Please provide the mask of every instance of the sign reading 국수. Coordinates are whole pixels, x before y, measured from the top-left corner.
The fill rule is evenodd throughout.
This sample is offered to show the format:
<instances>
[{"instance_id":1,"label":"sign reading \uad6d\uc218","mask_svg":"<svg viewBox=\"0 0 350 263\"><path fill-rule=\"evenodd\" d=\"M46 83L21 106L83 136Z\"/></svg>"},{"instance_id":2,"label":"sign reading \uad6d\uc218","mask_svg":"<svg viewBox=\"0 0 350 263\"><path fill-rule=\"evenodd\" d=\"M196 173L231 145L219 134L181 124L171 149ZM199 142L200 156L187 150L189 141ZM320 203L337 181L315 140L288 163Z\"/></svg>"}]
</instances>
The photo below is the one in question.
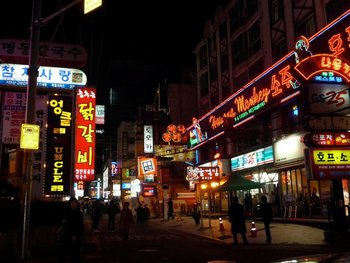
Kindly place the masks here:
<instances>
[{"instance_id":1,"label":"sign reading \uad6d\uc218","mask_svg":"<svg viewBox=\"0 0 350 263\"><path fill-rule=\"evenodd\" d=\"M20 148L25 149L30 149L37 150L39 147L39 135L40 127L39 125L27 124L22 124L21 127L20 147Z\"/></svg>"}]
</instances>

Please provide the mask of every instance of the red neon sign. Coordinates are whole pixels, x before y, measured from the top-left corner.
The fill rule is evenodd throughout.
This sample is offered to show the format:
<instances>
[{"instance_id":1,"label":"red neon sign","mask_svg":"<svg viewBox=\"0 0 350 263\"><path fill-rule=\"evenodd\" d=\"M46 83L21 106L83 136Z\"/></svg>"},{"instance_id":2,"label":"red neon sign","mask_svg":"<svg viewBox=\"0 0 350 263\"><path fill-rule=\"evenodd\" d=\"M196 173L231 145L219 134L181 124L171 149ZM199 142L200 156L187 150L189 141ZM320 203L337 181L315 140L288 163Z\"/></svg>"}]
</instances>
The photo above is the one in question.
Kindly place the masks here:
<instances>
[{"instance_id":1,"label":"red neon sign","mask_svg":"<svg viewBox=\"0 0 350 263\"><path fill-rule=\"evenodd\" d=\"M95 170L95 108L96 100L95 89L91 88L79 88L77 92L76 101L76 121L75 144L75 180L84 181L89 181L94 180Z\"/></svg>"}]
</instances>

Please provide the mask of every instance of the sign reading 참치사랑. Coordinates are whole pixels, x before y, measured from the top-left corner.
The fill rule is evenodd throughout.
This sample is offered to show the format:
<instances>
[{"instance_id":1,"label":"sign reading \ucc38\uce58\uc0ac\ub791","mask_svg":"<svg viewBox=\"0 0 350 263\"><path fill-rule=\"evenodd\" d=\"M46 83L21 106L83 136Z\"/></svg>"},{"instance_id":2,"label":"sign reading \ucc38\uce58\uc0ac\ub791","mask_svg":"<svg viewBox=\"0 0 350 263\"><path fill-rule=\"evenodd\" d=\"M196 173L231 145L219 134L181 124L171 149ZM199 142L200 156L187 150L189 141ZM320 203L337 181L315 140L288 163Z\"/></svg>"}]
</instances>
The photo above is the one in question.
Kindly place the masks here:
<instances>
[{"instance_id":1,"label":"sign reading \ucc38\uce58\uc0ac\ub791","mask_svg":"<svg viewBox=\"0 0 350 263\"><path fill-rule=\"evenodd\" d=\"M72 89L78 87L85 86L87 82L87 78L84 72L78 69L70 68L51 67L47 67L41 66L38 71L37 83L38 87L47 88L55 88ZM0 85L17 86L27 86L28 78L28 65L18 64L0 64Z\"/></svg>"}]
</instances>

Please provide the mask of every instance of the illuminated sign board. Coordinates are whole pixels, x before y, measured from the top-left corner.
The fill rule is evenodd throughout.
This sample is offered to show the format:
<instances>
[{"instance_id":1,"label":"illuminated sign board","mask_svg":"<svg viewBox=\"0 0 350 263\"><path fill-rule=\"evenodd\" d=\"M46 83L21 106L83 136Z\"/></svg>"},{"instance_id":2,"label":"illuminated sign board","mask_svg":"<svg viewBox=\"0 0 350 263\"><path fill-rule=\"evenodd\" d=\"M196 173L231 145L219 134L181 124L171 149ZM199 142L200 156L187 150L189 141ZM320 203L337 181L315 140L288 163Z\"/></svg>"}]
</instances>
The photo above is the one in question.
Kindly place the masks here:
<instances>
[{"instance_id":1,"label":"illuminated sign board","mask_svg":"<svg viewBox=\"0 0 350 263\"><path fill-rule=\"evenodd\" d=\"M95 123L98 124L104 124L105 118L105 106L103 105L96 105L96 111L95 116L96 120Z\"/></svg>"},{"instance_id":2,"label":"illuminated sign board","mask_svg":"<svg viewBox=\"0 0 350 263\"><path fill-rule=\"evenodd\" d=\"M182 141L183 135L186 131L186 127L185 126L181 124L176 126L175 124L169 124L167 127L167 131L162 134L162 140L167 143L170 144L171 142L178 143Z\"/></svg>"},{"instance_id":3,"label":"illuminated sign board","mask_svg":"<svg viewBox=\"0 0 350 263\"><path fill-rule=\"evenodd\" d=\"M312 168L312 179L322 179L326 180L339 179L350 179L350 149L346 148L338 149L340 148L323 148L321 149L310 149L310 156Z\"/></svg>"},{"instance_id":4,"label":"illuminated sign board","mask_svg":"<svg viewBox=\"0 0 350 263\"><path fill-rule=\"evenodd\" d=\"M120 176L121 174L121 169L120 164L117 163L119 162L112 161L111 164L111 175L112 177L116 176Z\"/></svg>"},{"instance_id":5,"label":"illuminated sign board","mask_svg":"<svg viewBox=\"0 0 350 263\"><path fill-rule=\"evenodd\" d=\"M350 113L349 104L350 106L349 85L337 84L310 83L307 83L306 86L308 90L307 95L307 101L309 105L309 110L308 108L309 113L314 113L318 114L329 113L346 114Z\"/></svg>"},{"instance_id":6,"label":"illuminated sign board","mask_svg":"<svg viewBox=\"0 0 350 263\"><path fill-rule=\"evenodd\" d=\"M91 181L95 179L95 116L96 94L94 88L78 88L76 96L76 116L75 139L75 171L74 176L76 181L82 180L83 181Z\"/></svg>"},{"instance_id":7,"label":"illuminated sign board","mask_svg":"<svg viewBox=\"0 0 350 263\"><path fill-rule=\"evenodd\" d=\"M157 173L157 160L154 158L138 157L138 170L139 176L143 176L145 175L152 174L156 175Z\"/></svg>"},{"instance_id":8,"label":"illuminated sign board","mask_svg":"<svg viewBox=\"0 0 350 263\"><path fill-rule=\"evenodd\" d=\"M21 131L20 148L25 149L29 149L38 150L39 148L39 137L40 127L39 125L27 124L22 124L21 127Z\"/></svg>"},{"instance_id":9,"label":"illuminated sign board","mask_svg":"<svg viewBox=\"0 0 350 263\"><path fill-rule=\"evenodd\" d=\"M271 146L250 152L246 154L231 158L231 171L235 171L254 167L262 165L268 163L272 163L274 159L273 152L273 148L274 147Z\"/></svg>"},{"instance_id":10,"label":"illuminated sign board","mask_svg":"<svg viewBox=\"0 0 350 263\"><path fill-rule=\"evenodd\" d=\"M321 54L313 59L311 51L309 54L311 58L303 58L298 64L299 66L295 69L297 59L294 51L290 52L283 58L247 84L205 115L201 117L198 121L202 130L206 131L208 139L212 139L223 134L226 127L235 128L243 123L251 120L259 114L300 94L302 88L300 83L303 77L309 77L308 72L302 73L309 68L302 63L318 63L319 69L317 69L313 66L315 74L319 74L325 70L334 72L337 77L341 76L346 79L350 79L350 66L348 67L350 59L350 48L349 44L350 40L350 9L345 14L328 25L322 30L309 39L310 48L313 54ZM193 124L186 131L191 131L195 125ZM199 145L205 143L199 141Z\"/></svg>"},{"instance_id":11,"label":"illuminated sign board","mask_svg":"<svg viewBox=\"0 0 350 263\"><path fill-rule=\"evenodd\" d=\"M83 67L87 63L88 57L87 52L83 46L71 44L64 43L46 42L40 42L38 49L39 50L38 59L39 60L38 65L47 66L53 65L67 67L65 66L76 67ZM0 60L13 63L20 64L24 64L28 63L29 57L30 48L30 44L28 40L14 39L0 39Z\"/></svg>"},{"instance_id":12,"label":"illuminated sign board","mask_svg":"<svg viewBox=\"0 0 350 263\"><path fill-rule=\"evenodd\" d=\"M154 152L153 145L153 127L150 125L144 125L144 153L152 153Z\"/></svg>"},{"instance_id":13,"label":"illuminated sign board","mask_svg":"<svg viewBox=\"0 0 350 263\"><path fill-rule=\"evenodd\" d=\"M84 3L84 14L86 14L101 6L102 4L102 0L85 0Z\"/></svg>"},{"instance_id":14,"label":"illuminated sign board","mask_svg":"<svg viewBox=\"0 0 350 263\"><path fill-rule=\"evenodd\" d=\"M350 133L348 132L311 132L313 133L309 133L304 136L304 143L309 146L350 146Z\"/></svg>"},{"instance_id":15,"label":"illuminated sign board","mask_svg":"<svg viewBox=\"0 0 350 263\"><path fill-rule=\"evenodd\" d=\"M131 183L129 182L122 182L121 187L123 190L130 189L131 187Z\"/></svg>"},{"instance_id":16,"label":"illuminated sign board","mask_svg":"<svg viewBox=\"0 0 350 263\"><path fill-rule=\"evenodd\" d=\"M156 187L154 186L143 186L143 196L150 197L155 196L156 194Z\"/></svg>"},{"instance_id":17,"label":"illuminated sign board","mask_svg":"<svg viewBox=\"0 0 350 263\"><path fill-rule=\"evenodd\" d=\"M52 196L65 196L71 194L70 190L72 169L71 164L71 150L72 142L71 144L72 124L72 96L53 95L49 95L48 100L48 119L47 138L46 161L44 188L44 194Z\"/></svg>"},{"instance_id":18,"label":"illuminated sign board","mask_svg":"<svg viewBox=\"0 0 350 263\"><path fill-rule=\"evenodd\" d=\"M81 86L86 86L87 78L84 72L78 69L67 68L51 67L40 66L38 70L37 86L41 88L51 88L72 89ZM19 64L0 64L0 85L15 86L26 87L28 80L28 66Z\"/></svg>"},{"instance_id":19,"label":"illuminated sign board","mask_svg":"<svg viewBox=\"0 0 350 263\"><path fill-rule=\"evenodd\" d=\"M188 166L187 169L187 173L186 180L191 181L201 181L201 180L205 181L214 180L218 180L220 176L219 169L219 167L196 167Z\"/></svg>"}]
</instances>

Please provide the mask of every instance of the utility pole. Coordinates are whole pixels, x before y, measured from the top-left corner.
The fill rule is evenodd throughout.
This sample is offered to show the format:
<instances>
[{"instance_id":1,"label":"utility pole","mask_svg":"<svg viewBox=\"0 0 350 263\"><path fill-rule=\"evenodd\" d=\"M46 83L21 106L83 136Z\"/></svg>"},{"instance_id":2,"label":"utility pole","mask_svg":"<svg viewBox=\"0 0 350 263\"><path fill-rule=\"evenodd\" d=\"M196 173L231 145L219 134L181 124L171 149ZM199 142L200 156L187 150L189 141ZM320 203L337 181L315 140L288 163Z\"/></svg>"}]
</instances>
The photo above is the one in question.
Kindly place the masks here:
<instances>
[{"instance_id":1,"label":"utility pole","mask_svg":"<svg viewBox=\"0 0 350 263\"><path fill-rule=\"evenodd\" d=\"M25 123L28 124L35 124L35 107L37 83L38 69L38 50L40 35L40 27L41 5L41 0L33 0L32 11L30 42L29 64L28 73L27 93ZM29 245L30 208L31 210L32 182L32 150L26 149L24 151L24 166L26 173L24 177L23 188L24 192L23 211L23 221L22 244L21 259L23 260L30 257L28 243Z\"/></svg>"},{"instance_id":2,"label":"utility pole","mask_svg":"<svg viewBox=\"0 0 350 263\"><path fill-rule=\"evenodd\" d=\"M26 105L25 124L35 124L35 118L37 82L39 64L38 66L40 36L40 27L44 25L50 20L63 13L75 5L81 2L83 0L77 0L44 19L41 18L41 0L33 0L32 5L32 9L30 41L29 61L27 91ZM24 149L24 155L23 166L25 169L25 173L23 181L23 224L22 235L21 260L30 259L29 245L29 237L30 217L32 190L32 175L33 151L28 149Z\"/></svg>"}]
</instances>

